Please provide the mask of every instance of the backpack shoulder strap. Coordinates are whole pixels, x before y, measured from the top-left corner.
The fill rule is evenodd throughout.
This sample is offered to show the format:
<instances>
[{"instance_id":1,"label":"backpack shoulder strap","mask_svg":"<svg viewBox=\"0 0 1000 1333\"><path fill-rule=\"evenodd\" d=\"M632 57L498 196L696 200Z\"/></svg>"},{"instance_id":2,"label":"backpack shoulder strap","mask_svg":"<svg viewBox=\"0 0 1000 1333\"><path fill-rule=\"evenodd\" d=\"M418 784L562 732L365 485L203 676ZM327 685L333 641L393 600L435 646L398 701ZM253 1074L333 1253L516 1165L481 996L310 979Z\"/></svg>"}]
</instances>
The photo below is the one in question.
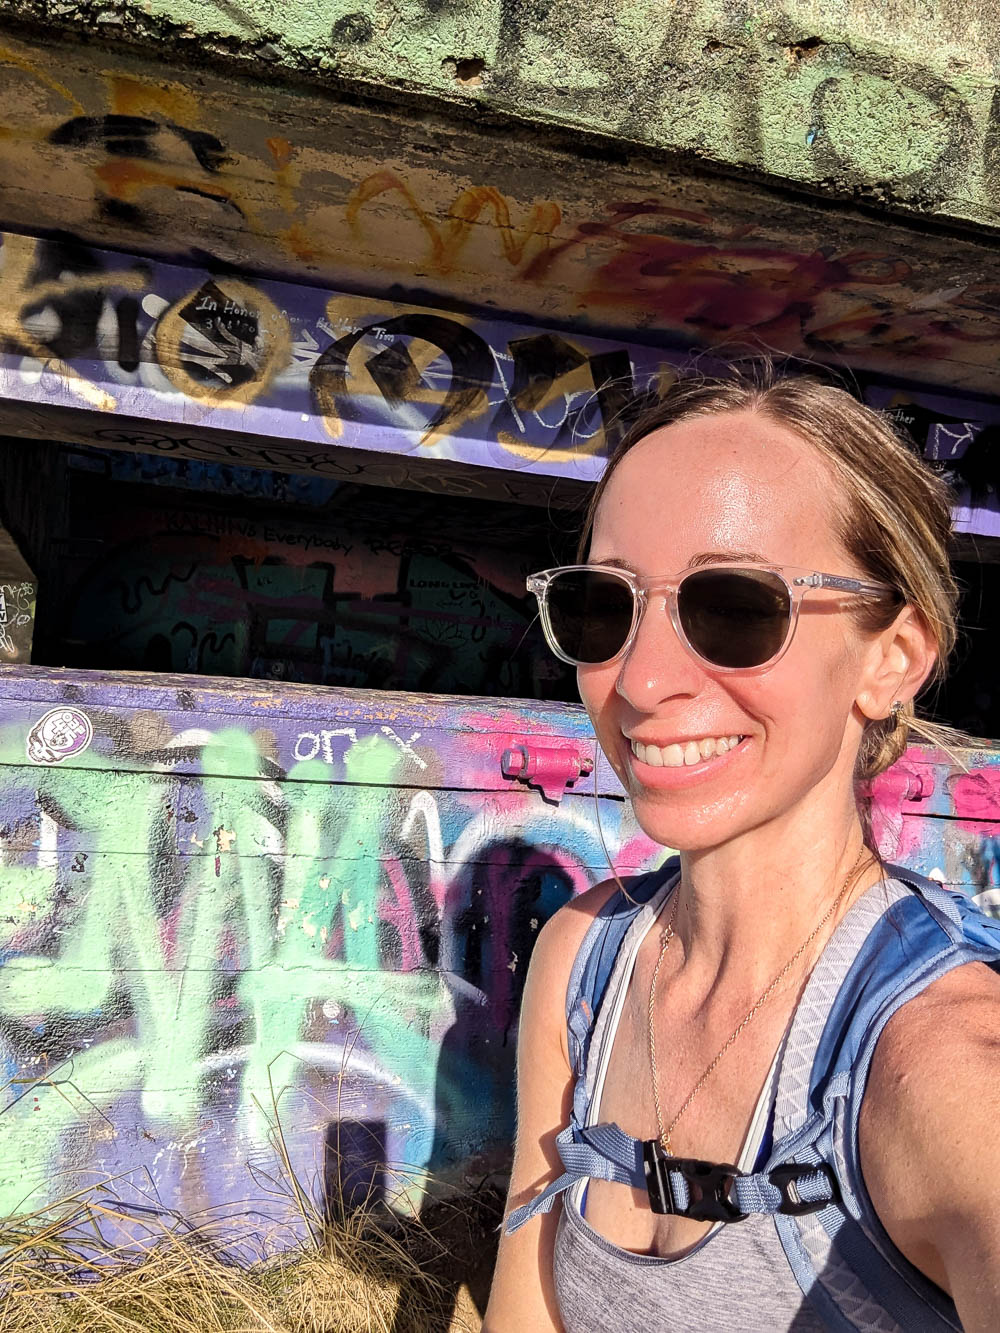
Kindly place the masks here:
<instances>
[{"instance_id":1,"label":"backpack shoulder strap","mask_svg":"<svg viewBox=\"0 0 1000 1333\"><path fill-rule=\"evenodd\" d=\"M952 1302L899 1254L880 1224L864 1185L857 1147L860 1108L876 1043L888 1020L900 1006L946 972L966 961L996 963L1000 956L1000 923L989 919L962 896L899 866L886 866L888 881L874 887L852 908L825 949L797 1009L783 1052L776 1103L773 1165L785 1162L826 1163L837 1177L840 1198L818 1213L795 1217L777 1216L776 1223L788 1260L804 1292L831 1328L890 1327L940 1333L961 1328Z\"/></svg>"},{"instance_id":2,"label":"backpack shoulder strap","mask_svg":"<svg viewBox=\"0 0 1000 1333\"><path fill-rule=\"evenodd\" d=\"M635 917L661 886L679 870L679 858L670 858L664 865L653 871L624 880L625 893L620 889L611 895L595 917L582 942L569 977L566 998L566 1012L571 1066L578 1086L584 1076L593 1026L621 945Z\"/></svg>"},{"instance_id":3,"label":"backpack shoulder strap","mask_svg":"<svg viewBox=\"0 0 1000 1333\"><path fill-rule=\"evenodd\" d=\"M657 870L625 880L624 887L611 894L588 928L573 964L567 986L566 1005L569 1053L574 1082L570 1121L555 1139L565 1171L533 1199L510 1214L504 1230L510 1235L539 1213L549 1211L560 1194L579 1179L592 1176L640 1187L645 1179L641 1144L613 1125L586 1127L588 1102L587 1066L594 1025L619 952L632 923L650 900L679 870L679 858L671 858Z\"/></svg>"}]
</instances>

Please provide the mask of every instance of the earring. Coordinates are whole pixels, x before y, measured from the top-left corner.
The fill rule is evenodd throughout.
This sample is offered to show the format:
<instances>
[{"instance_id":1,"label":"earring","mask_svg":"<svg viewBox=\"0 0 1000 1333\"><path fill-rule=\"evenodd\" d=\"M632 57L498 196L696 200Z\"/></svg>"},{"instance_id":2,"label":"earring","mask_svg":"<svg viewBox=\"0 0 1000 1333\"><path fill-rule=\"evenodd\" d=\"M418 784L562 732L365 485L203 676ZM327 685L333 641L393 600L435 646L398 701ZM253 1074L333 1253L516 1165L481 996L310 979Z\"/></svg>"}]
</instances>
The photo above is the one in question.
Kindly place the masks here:
<instances>
[{"instance_id":1,"label":"earring","mask_svg":"<svg viewBox=\"0 0 1000 1333\"><path fill-rule=\"evenodd\" d=\"M901 725L903 704L903 700L895 700L891 706L888 716L888 720L891 720L891 726L890 730L894 730Z\"/></svg>"}]
</instances>

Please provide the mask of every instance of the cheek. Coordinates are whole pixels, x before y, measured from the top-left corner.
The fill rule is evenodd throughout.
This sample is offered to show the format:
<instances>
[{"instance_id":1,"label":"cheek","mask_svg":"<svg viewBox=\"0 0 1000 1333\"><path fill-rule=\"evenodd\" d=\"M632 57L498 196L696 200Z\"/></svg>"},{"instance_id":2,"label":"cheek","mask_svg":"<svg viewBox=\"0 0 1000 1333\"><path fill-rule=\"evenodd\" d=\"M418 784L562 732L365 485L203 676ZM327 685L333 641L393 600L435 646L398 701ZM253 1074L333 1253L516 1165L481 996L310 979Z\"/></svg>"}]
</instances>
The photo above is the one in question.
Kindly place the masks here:
<instances>
[{"instance_id":1,"label":"cheek","mask_svg":"<svg viewBox=\"0 0 1000 1333\"><path fill-rule=\"evenodd\" d=\"M616 687L618 672L617 666L610 667L587 667L577 668L577 687L581 700L585 707L596 730L610 724L606 716L608 709L618 698Z\"/></svg>"},{"instance_id":2,"label":"cheek","mask_svg":"<svg viewBox=\"0 0 1000 1333\"><path fill-rule=\"evenodd\" d=\"M770 674L759 679L756 690L740 691L749 711L768 718L776 730L794 734L806 753L813 749L823 750L842 741L858 688L859 657L848 644L825 642L824 651L789 653Z\"/></svg>"}]
</instances>

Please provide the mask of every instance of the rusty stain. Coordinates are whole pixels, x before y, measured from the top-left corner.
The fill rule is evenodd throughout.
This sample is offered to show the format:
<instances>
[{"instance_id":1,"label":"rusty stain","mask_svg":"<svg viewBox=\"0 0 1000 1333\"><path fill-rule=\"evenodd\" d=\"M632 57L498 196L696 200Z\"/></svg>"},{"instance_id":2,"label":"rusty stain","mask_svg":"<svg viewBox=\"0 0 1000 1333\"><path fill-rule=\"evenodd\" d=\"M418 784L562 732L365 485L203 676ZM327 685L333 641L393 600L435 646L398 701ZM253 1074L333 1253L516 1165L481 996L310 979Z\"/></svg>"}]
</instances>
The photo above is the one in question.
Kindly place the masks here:
<instances>
[{"instance_id":1,"label":"rusty stain","mask_svg":"<svg viewBox=\"0 0 1000 1333\"><path fill-rule=\"evenodd\" d=\"M95 169L95 174L109 195L124 202L131 202L150 189L194 191L201 197L206 197L218 203L239 209L230 190L215 183L208 185L203 177L185 173L132 159L118 159L100 164Z\"/></svg>"},{"instance_id":2,"label":"rusty stain","mask_svg":"<svg viewBox=\"0 0 1000 1333\"><path fill-rule=\"evenodd\" d=\"M278 172L284 172L291 162L295 151L290 141L282 137L273 137L266 140L266 146L274 159Z\"/></svg>"},{"instance_id":3,"label":"rusty stain","mask_svg":"<svg viewBox=\"0 0 1000 1333\"><path fill-rule=\"evenodd\" d=\"M109 103L112 111L118 114L151 118L166 117L178 123L195 124L200 116L197 99L176 83L161 85L147 83L126 75L112 75L109 79Z\"/></svg>"}]
</instances>

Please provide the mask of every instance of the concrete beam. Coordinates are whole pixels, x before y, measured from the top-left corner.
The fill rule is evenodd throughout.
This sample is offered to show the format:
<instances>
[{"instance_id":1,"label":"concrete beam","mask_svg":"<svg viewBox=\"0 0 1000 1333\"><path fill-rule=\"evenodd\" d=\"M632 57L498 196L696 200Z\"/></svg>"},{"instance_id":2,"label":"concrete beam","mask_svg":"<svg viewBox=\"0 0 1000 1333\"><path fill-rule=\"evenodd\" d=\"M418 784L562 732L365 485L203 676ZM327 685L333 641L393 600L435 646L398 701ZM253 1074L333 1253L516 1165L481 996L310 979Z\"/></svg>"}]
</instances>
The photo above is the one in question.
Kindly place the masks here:
<instances>
[{"instance_id":1,"label":"concrete beam","mask_svg":"<svg viewBox=\"0 0 1000 1333\"><path fill-rule=\"evenodd\" d=\"M199 66L206 62L278 83L318 86L439 107L449 114L549 127L629 150L653 150L727 171L750 173L833 199L852 200L957 226L996 227L1000 173L1000 106L993 55L1000 45L1000 9L971 0L903 0L888 13L880 0L833 5L826 0L677 0L543 0L517 5L498 0L386 0L360 7L356 0L320 0L308 6L278 6L266 0L16 0L1 0L0 21L27 29L132 47L158 59Z\"/></svg>"},{"instance_id":2,"label":"concrete beam","mask_svg":"<svg viewBox=\"0 0 1000 1333\"><path fill-rule=\"evenodd\" d=\"M436 111L360 104L327 93L295 91L90 47L0 36L0 227L203 266L217 273L264 274L478 316L502 315L619 339L731 351L761 346L870 374L991 395L998 389L1000 259L993 244L843 206L834 207L757 182L686 170L649 156L593 156L550 143L534 131L506 135ZM40 305L26 313L44 332L46 284L59 281L62 268L12 269L8 255L0 278L10 318L10 291L32 290Z\"/></svg>"}]
</instances>

